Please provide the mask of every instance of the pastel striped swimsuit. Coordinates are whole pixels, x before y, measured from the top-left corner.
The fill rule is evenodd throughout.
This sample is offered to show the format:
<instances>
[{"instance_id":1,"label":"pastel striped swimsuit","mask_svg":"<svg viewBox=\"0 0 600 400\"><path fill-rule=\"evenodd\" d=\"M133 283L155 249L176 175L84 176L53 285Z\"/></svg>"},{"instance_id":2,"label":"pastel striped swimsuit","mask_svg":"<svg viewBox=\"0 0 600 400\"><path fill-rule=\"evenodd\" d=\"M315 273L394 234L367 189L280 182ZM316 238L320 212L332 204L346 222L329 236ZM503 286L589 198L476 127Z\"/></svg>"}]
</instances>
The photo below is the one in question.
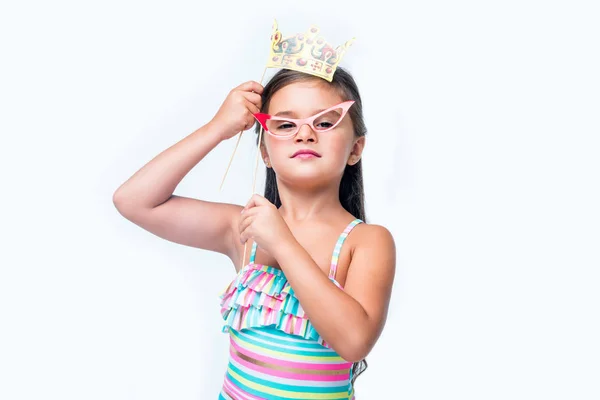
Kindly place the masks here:
<instances>
[{"instance_id":1,"label":"pastel striped swimsuit","mask_svg":"<svg viewBox=\"0 0 600 400\"><path fill-rule=\"evenodd\" d=\"M257 243L253 243L249 264L243 267L221 295L221 313L225 323L222 332L228 332L230 337L229 361L219 400L278 400L291 399L354 400L354 380L366 367L366 362L352 363L341 358L320 336L306 316L282 270L269 266L255 263ZM363 221L355 219L346 228L339 237L333 252L329 277L334 284L344 290L335 279L339 255L343 242L354 227Z\"/></svg>"}]
</instances>

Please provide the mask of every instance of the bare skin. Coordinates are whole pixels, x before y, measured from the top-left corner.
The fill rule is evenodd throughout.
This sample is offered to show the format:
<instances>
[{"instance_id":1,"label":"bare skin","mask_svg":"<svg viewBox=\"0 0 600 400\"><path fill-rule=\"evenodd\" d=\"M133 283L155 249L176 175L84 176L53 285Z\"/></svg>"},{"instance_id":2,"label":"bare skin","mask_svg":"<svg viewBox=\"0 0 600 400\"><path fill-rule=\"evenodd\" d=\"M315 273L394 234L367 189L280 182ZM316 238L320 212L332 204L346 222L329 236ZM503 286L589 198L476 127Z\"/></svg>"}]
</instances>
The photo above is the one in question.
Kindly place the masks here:
<instances>
[{"instance_id":1,"label":"bare skin","mask_svg":"<svg viewBox=\"0 0 600 400\"><path fill-rule=\"evenodd\" d=\"M334 247L341 232L355 218L343 208L339 200L339 183L345 166L359 161L366 138L355 138L349 116L330 132L317 133L305 124L292 139L283 140L264 135L261 151L265 164L275 169L282 206L278 209L262 196L254 194L246 206L205 201L173 195L174 190L188 172L221 142L254 125L253 115L261 106L262 85L250 80L231 91L211 121L155 157L118 188L113 197L114 205L124 217L153 234L176 243L222 253L230 258L237 272L240 268L246 241L245 260L249 260L252 240L259 244L255 263L269 265L283 270L311 322L324 339L346 360L357 361L367 356L380 335L385 323L395 271L395 244L388 230L380 225L358 224L350 234L341 249L336 279L345 289L340 291L327 277ZM267 112L293 111L298 119L344 101L338 93L316 80L290 84L273 95ZM308 160L291 157L296 150L307 148L318 151L321 157Z\"/></svg>"}]
</instances>

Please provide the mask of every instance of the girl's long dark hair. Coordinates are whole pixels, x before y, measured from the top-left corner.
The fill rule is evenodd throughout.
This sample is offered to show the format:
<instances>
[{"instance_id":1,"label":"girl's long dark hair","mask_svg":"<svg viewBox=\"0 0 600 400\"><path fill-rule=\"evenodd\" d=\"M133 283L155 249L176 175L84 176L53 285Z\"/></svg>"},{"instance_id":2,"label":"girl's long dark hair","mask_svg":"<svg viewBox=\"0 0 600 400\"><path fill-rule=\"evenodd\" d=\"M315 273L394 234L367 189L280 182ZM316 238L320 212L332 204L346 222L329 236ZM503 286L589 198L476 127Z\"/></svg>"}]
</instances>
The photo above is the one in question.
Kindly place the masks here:
<instances>
[{"instance_id":1,"label":"girl's long dark hair","mask_svg":"<svg viewBox=\"0 0 600 400\"><path fill-rule=\"evenodd\" d=\"M361 159L354 165L346 165L340 184L339 199L343 207L356 218L366 222L366 218L364 202L364 191ZM352 121L355 137L365 136L367 131L363 115L362 103L357 85L350 73L338 66L332 80L329 84L338 91L344 101L354 100L355 104L349 109L348 114ZM260 112L265 113L268 109L271 98L277 91L294 82L313 79L323 79L305 73L286 69L282 69L276 73L264 87L262 98L262 107ZM277 207L281 206L275 171L271 168L267 168L264 197L270 201ZM260 129L260 124L256 123L255 131L258 135Z\"/></svg>"},{"instance_id":2,"label":"girl's long dark hair","mask_svg":"<svg viewBox=\"0 0 600 400\"><path fill-rule=\"evenodd\" d=\"M366 221L362 167L362 159L353 165L346 165L341 181L339 191L339 199L343 207L356 218ZM338 91L343 101L352 100L356 101L347 112L352 121L355 137L361 137L366 135L366 126L364 121L362 103L357 85L350 73L338 66L332 80L329 84ZM295 82L321 78L297 71L282 69L276 73L264 87L262 95L262 106L260 112L266 113L272 96L279 90L288 85ZM281 204L275 172L272 168L267 168L264 197L279 208ZM364 359L353 364L351 372L351 381L353 386L355 380L367 367L367 363ZM257 123L255 129L257 136L257 141L261 126Z\"/></svg>"}]
</instances>

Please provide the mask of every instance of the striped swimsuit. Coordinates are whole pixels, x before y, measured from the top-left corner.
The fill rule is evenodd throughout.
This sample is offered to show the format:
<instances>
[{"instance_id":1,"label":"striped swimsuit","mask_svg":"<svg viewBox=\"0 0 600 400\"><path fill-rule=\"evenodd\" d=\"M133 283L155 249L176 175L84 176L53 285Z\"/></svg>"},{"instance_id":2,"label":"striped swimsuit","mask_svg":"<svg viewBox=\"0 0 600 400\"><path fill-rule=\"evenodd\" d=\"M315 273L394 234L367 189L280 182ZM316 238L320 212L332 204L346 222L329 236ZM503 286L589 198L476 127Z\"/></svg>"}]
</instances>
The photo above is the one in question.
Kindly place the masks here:
<instances>
[{"instance_id":1,"label":"striped swimsuit","mask_svg":"<svg viewBox=\"0 0 600 400\"><path fill-rule=\"evenodd\" d=\"M306 316L282 270L254 262L257 245L253 243L249 264L243 267L221 295L221 313L225 322L222 332L228 332L230 337L229 363L218 400L282 400L289 399L354 400L354 380L366 366L366 362L352 363L341 358L320 336ZM335 279L339 255L343 242L354 227L363 221L355 219L346 228L339 237L333 252L329 277L334 284L344 290Z\"/></svg>"}]
</instances>

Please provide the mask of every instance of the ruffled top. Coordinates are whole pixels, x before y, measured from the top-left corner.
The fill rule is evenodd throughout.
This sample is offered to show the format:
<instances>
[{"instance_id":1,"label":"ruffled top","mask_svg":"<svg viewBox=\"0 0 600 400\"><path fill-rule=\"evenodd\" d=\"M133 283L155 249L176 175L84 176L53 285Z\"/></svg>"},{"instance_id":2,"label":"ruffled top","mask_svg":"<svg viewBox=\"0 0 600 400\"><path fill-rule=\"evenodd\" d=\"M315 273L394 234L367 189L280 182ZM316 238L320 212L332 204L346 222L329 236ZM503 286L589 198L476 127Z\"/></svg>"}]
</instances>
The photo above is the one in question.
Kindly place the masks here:
<instances>
[{"instance_id":1,"label":"ruffled top","mask_svg":"<svg viewBox=\"0 0 600 400\"><path fill-rule=\"evenodd\" d=\"M292 288L282 270L266 265L251 263L241 269L235 278L220 296L221 302L221 313L224 320L223 332L228 332L230 328L237 330L273 325L281 331L315 341L324 346L329 347L316 330L308 319ZM335 279L331 279L341 290L341 286Z\"/></svg>"},{"instance_id":2,"label":"ruffled top","mask_svg":"<svg viewBox=\"0 0 600 400\"><path fill-rule=\"evenodd\" d=\"M255 242L251 252L250 263L243 267L234 279L220 295L221 314L225 322L222 331L227 332L231 329L239 331L246 328L254 328L272 326L281 331L315 341L327 348L331 348L321 337L307 317L292 288L282 270L271 266L255 263L254 259L257 246ZM343 290L342 286L335 279L337 264L342 244L353 227L362 222L360 219L355 219L346 228L339 238L334 249L329 278L336 286Z\"/></svg>"}]
</instances>

